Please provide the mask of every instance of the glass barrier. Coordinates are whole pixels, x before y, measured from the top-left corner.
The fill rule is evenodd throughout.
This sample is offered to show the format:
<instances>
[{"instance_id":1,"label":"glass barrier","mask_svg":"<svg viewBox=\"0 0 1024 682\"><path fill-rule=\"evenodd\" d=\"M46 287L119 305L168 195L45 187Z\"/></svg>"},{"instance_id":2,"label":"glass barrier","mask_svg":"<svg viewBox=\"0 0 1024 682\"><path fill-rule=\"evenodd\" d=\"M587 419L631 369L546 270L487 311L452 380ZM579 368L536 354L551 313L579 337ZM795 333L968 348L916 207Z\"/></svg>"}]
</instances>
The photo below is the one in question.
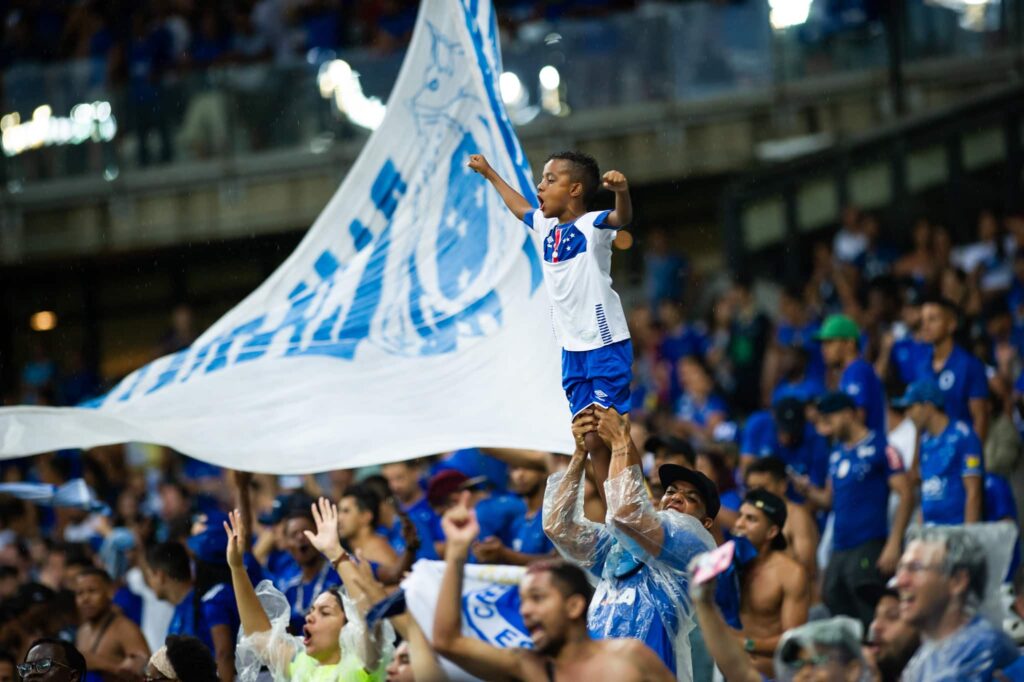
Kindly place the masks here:
<instances>
[{"instance_id":1,"label":"glass barrier","mask_svg":"<svg viewBox=\"0 0 1024 682\"><path fill-rule=\"evenodd\" d=\"M84 176L114 179L128 173L189 160L228 159L273 150L326 151L334 142L363 136L379 122L389 91L401 65L402 54L350 49L344 52L316 51L291 63L257 63L192 71L172 69L153 74L139 64L115 79L105 59L85 59L53 65L17 64L5 70L0 81L0 128L3 144L0 180L12 192L39 180ZM887 23L876 0L844 0L840 3L811 0L702 0L682 3L644 3L631 12L590 19L580 18L520 24L503 42L502 96L519 126L543 117L655 102L685 102L841 73L887 67ZM903 0L903 51L907 62L949 56L978 57L1009 46L1020 48L1021 0Z\"/></svg>"}]
</instances>

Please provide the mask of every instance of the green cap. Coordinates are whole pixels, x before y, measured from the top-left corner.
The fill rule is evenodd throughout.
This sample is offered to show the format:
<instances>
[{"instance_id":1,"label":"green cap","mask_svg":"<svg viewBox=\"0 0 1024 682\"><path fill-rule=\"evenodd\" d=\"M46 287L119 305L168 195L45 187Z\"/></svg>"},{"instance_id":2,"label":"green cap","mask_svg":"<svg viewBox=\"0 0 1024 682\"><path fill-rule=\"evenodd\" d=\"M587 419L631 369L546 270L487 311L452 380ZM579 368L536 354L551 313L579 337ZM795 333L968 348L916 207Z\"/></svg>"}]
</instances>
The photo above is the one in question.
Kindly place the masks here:
<instances>
[{"instance_id":1,"label":"green cap","mask_svg":"<svg viewBox=\"0 0 1024 682\"><path fill-rule=\"evenodd\" d=\"M860 336L860 331L857 324L849 317L845 315L838 314L827 317L814 339L821 341L837 339L848 339L857 340Z\"/></svg>"}]
</instances>

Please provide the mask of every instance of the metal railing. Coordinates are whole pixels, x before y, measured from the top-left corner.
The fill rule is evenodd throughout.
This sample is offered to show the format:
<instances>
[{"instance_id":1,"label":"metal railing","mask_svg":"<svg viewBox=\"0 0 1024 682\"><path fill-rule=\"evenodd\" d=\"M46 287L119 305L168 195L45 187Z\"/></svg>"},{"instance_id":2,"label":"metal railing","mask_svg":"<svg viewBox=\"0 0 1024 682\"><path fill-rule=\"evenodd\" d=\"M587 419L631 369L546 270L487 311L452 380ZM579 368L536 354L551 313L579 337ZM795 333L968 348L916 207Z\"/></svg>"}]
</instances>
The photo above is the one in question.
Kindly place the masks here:
<instances>
[{"instance_id":1,"label":"metal railing","mask_svg":"<svg viewBox=\"0 0 1024 682\"><path fill-rule=\"evenodd\" d=\"M962 3L958 0L907 0L890 4L898 9L879 16L816 17L812 10L823 3L806 2L812 12L804 22L773 7L799 8L801 2L748 0L740 3L701 1L679 5L645 4L633 12L594 19L577 19L521 25L515 37L504 40L503 94L518 125L540 118L650 102L688 102L755 89L779 89L811 79L887 68L898 87L900 66L935 57L981 58L1010 48L1021 54L1021 0ZM17 64L3 73L0 103L3 154L0 158L0 189L15 192L28 183L79 176L114 178L137 169L196 159L228 159L271 150L324 150L336 141L360 137L377 120L401 64L402 55L355 50L343 53L315 52L289 63L239 65L182 73L171 70L156 78L142 73L112 84L103 58L52 65ZM347 89L343 101L341 85L358 82L357 90Z\"/></svg>"}]
</instances>

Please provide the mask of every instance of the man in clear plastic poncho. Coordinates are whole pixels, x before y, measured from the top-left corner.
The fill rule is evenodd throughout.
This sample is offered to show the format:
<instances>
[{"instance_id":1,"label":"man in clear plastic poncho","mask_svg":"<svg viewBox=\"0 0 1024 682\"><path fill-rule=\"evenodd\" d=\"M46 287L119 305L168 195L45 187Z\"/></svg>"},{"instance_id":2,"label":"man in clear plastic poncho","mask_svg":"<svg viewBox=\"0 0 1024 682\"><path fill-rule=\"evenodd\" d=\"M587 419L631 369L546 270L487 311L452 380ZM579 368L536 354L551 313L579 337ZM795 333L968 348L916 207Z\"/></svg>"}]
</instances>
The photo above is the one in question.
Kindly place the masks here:
<instances>
[{"instance_id":1,"label":"man in clear plastic poncho","mask_svg":"<svg viewBox=\"0 0 1024 682\"><path fill-rule=\"evenodd\" d=\"M996 526L1000 524L977 524L966 527L932 526L911 529L907 536L908 543L897 568L896 585L900 596L902 620L920 630L922 643L900 678L906 682L933 682L992 679L994 672L1013 664L1019 657L1017 649L1010 638L979 613L986 610L986 593L998 593L993 589L1005 572L1009 552L1004 549L1013 543L1002 543L1004 557L996 558L998 547L984 541L984 526Z\"/></svg>"},{"instance_id":2,"label":"man in clear plastic poncho","mask_svg":"<svg viewBox=\"0 0 1024 682\"><path fill-rule=\"evenodd\" d=\"M577 446L566 472L555 473L549 480L543 510L545 532L564 556L600 579L589 611L588 624L591 635L596 638L631 637L642 641L654 650L679 680L691 681L692 673L688 636L693 624L688 589L687 567L692 557L714 548L715 543L708 530L720 506L715 484L698 472L675 465L664 465L659 473L665 490L657 511L652 504L640 466L640 457L629 434L629 420L613 410L594 410L582 414L572 425ZM584 434L594 430L612 449L609 477L604 486L608 508L605 525L588 521L583 514L584 468L587 455Z\"/></svg>"}]
</instances>

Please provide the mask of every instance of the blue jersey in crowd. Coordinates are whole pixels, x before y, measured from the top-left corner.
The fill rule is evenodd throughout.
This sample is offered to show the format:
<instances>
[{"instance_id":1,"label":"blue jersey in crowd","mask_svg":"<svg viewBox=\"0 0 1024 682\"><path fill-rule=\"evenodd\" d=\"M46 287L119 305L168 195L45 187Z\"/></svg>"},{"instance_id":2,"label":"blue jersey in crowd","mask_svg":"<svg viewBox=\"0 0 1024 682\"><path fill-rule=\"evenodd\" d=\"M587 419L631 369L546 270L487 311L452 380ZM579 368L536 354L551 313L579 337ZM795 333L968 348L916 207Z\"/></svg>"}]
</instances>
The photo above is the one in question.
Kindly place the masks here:
<instances>
[{"instance_id":1,"label":"blue jersey in crowd","mask_svg":"<svg viewBox=\"0 0 1024 682\"><path fill-rule=\"evenodd\" d=\"M820 342L815 339L820 329L820 324L816 321L811 321L801 326L795 326L780 321L776 331L776 341L781 346L797 346L806 350L808 354L807 374L811 379L822 380L826 373Z\"/></svg>"},{"instance_id":2,"label":"blue jersey in crowd","mask_svg":"<svg viewBox=\"0 0 1024 682\"><path fill-rule=\"evenodd\" d=\"M836 552L851 549L873 540L886 539L888 535L888 518L889 476L904 473L902 461L898 453L873 431L849 448L841 444L831 453L829 464L829 477L832 487L834 522L834 534L833 547Z\"/></svg>"},{"instance_id":3,"label":"blue jersey in crowd","mask_svg":"<svg viewBox=\"0 0 1024 682\"><path fill-rule=\"evenodd\" d=\"M543 527L542 514L540 510L531 515L526 513L515 520L512 529L513 540L510 547L515 551L531 555L547 555L555 548L544 532Z\"/></svg>"},{"instance_id":4,"label":"blue jersey in crowd","mask_svg":"<svg viewBox=\"0 0 1024 682\"><path fill-rule=\"evenodd\" d=\"M995 522L1005 520L1012 520L1017 523L1018 517L1016 504L1012 489L1008 481L1003 477L986 471L984 487L984 506L983 521L988 522ZM1006 581L1011 582L1020 563L1020 542L1019 537L1015 545L1010 567L1007 573Z\"/></svg>"},{"instance_id":5,"label":"blue jersey in crowd","mask_svg":"<svg viewBox=\"0 0 1024 682\"><path fill-rule=\"evenodd\" d=\"M194 603L194 591L190 591L175 608L167 631L167 635L190 635L198 638L211 652L215 651L211 628L218 625L226 625L230 631L232 642L236 638L240 623L232 585L225 583L221 583L211 588L201 597L198 611Z\"/></svg>"},{"instance_id":6,"label":"blue jersey in crowd","mask_svg":"<svg viewBox=\"0 0 1024 682\"><path fill-rule=\"evenodd\" d=\"M676 418L702 427L706 427L712 415L717 414L727 417L728 413L728 407L723 399L716 395L710 395L700 403L687 393L685 391L680 397L676 407Z\"/></svg>"},{"instance_id":7,"label":"blue jersey in crowd","mask_svg":"<svg viewBox=\"0 0 1024 682\"><path fill-rule=\"evenodd\" d=\"M526 506L522 499L517 496L506 494L495 494L479 501L475 507L476 516L480 529L480 538L486 538L492 536L499 538L505 546L510 547L514 539L514 527L517 522L526 512Z\"/></svg>"},{"instance_id":8,"label":"blue jersey in crowd","mask_svg":"<svg viewBox=\"0 0 1024 682\"><path fill-rule=\"evenodd\" d=\"M452 452L451 454L439 460L430 468L429 475L432 476L445 469L452 469L460 472L472 479L481 476L485 477L488 483L494 490L503 492L507 484L507 466L504 462L486 454L476 448L467 448Z\"/></svg>"},{"instance_id":9,"label":"blue jersey in crowd","mask_svg":"<svg viewBox=\"0 0 1024 682\"><path fill-rule=\"evenodd\" d=\"M884 388L871 365L862 358L858 357L843 372L840 379L839 390L850 396L858 407L864 411L866 426L877 434L884 442L886 432L886 398Z\"/></svg>"},{"instance_id":10,"label":"blue jersey in crowd","mask_svg":"<svg viewBox=\"0 0 1024 682\"><path fill-rule=\"evenodd\" d=\"M776 456L783 460L787 466L797 473L808 476L817 487L824 487L828 476L829 450L828 440L818 434L811 423L805 424L803 437L798 444L785 446L779 442L777 429L771 411L765 410L752 414L745 425L741 442L741 454L759 457ZM802 503L804 499L791 488L786 494L798 503Z\"/></svg>"},{"instance_id":11,"label":"blue jersey in crowd","mask_svg":"<svg viewBox=\"0 0 1024 682\"><path fill-rule=\"evenodd\" d=\"M951 353L939 372L935 372L932 366L933 349L930 345L923 349L916 379L926 379L934 381L939 387L945 398L945 412L952 421L964 421L973 427L973 419L969 409L969 400L988 397L988 389L986 373L983 363L958 345L954 345Z\"/></svg>"},{"instance_id":12,"label":"blue jersey in crowd","mask_svg":"<svg viewBox=\"0 0 1024 682\"><path fill-rule=\"evenodd\" d=\"M298 571L299 567L291 555L287 550L277 549L273 549L268 556L265 568L268 575L276 584L282 579L289 577Z\"/></svg>"},{"instance_id":13,"label":"blue jersey in crowd","mask_svg":"<svg viewBox=\"0 0 1024 682\"><path fill-rule=\"evenodd\" d=\"M967 494L962 478L970 476L983 477L982 444L966 422L951 420L943 433L934 436L926 432L922 433L919 453L922 498L921 502L923 519L927 523L943 525L955 525L964 523L964 510Z\"/></svg>"},{"instance_id":14,"label":"blue jersey in crowd","mask_svg":"<svg viewBox=\"0 0 1024 682\"><path fill-rule=\"evenodd\" d=\"M434 528L439 522L439 518L429 504L426 498L422 497L418 501L403 509L413 523L420 541L420 546L415 555L416 560L422 559L435 560L439 559L434 544L435 540L443 540L441 536L435 536Z\"/></svg>"},{"instance_id":15,"label":"blue jersey in crowd","mask_svg":"<svg viewBox=\"0 0 1024 682\"><path fill-rule=\"evenodd\" d=\"M905 384L909 384L916 380L922 355L929 346L929 344L915 340L910 334L900 339L895 341L890 352L889 366L895 367L898 378Z\"/></svg>"},{"instance_id":16,"label":"blue jersey in crowd","mask_svg":"<svg viewBox=\"0 0 1024 682\"><path fill-rule=\"evenodd\" d=\"M792 382L781 382L773 391L771 399L773 405L784 398L795 398L805 403L811 402L826 392L826 386L821 378L808 374L803 380Z\"/></svg>"},{"instance_id":17,"label":"blue jersey in crowd","mask_svg":"<svg viewBox=\"0 0 1024 682\"><path fill-rule=\"evenodd\" d=\"M285 596L291 606L290 631L294 634L300 633L304 623L305 615L318 596L328 588L341 585L340 577L330 564L325 560L316 575L308 582L303 582L301 571L293 574L283 579L278 579L276 586Z\"/></svg>"}]
</instances>

